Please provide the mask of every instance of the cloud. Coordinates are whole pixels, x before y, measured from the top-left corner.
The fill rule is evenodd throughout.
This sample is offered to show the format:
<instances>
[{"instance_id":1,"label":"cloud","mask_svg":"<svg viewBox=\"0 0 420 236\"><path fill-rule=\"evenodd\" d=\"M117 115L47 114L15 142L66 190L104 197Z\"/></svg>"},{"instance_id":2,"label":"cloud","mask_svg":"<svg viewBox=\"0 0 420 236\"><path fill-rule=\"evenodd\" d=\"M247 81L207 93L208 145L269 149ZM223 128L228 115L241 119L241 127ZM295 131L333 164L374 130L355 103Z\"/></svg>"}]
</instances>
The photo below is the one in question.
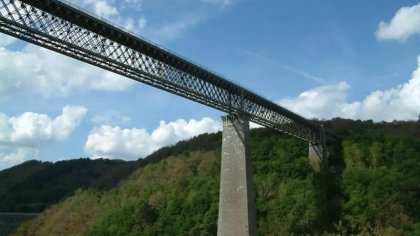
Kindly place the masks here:
<instances>
[{"instance_id":1,"label":"cloud","mask_svg":"<svg viewBox=\"0 0 420 236\"><path fill-rule=\"evenodd\" d=\"M351 88L346 82L342 82L332 85L321 86L304 92L294 98L286 98L277 102L281 105L305 116L309 118L328 118L339 117L357 119L371 119L377 121L391 121L395 119L400 120L413 120L417 119L420 113L420 55L418 58L418 68L412 73L412 77L408 82L391 89L382 91L378 90L372 92L360 101L348 102L348 95Z\"/></svg>"},{"instance_id":2,"label":"cloud","mask_svg":"<svg viewBox=\"0 0 420 236\"><path fill-rule=\"evenodd\" d=\"M236 50L245 55L254 59L262 62L267 65L268 64L283 70L288 71L301 77L315 82L317 83L324 84L327 82L324 78L321 78L303 70L295 68L289 65L280 63L276 60L274 60L263 55L255 52L244 49L238 48L236 48Z\"/></svg>"},{"instance_id":3,"label":"cloud","mask_svg":"<svg viewBox=\"0 0 420 236\"><path fill-rule=\"evenodd\" d=\"M307 117L323 117L326 115L330 117L340 116L341 112L342 104L346 103L347 96L347 92L351 87L345 82L341 82L334 85L329 85L317 87L313 89L301 93L298 97L282 99L279 103L283 106L291 108L296 112L302 114Z\"/></svg>"},{"instance_id":4,"label":"cloud","mask_svg":"<svg viewBox=\"0 0 420 236\"><path fill-rule=\"evenodd\" d=\"M237 0L187 0L183 1L172 1L168 3L164 1L143 1L144 9L162 9L157 12L150 12L154 15L151 17L149 12L144 12L142 17L139 18L137 26L138 26L138 31L141 35L157 43L164 44L181 38L185 33L199 25L219 16L225 12L228 8L230 6L239 1ZM144 15L150 16L147 19ZM143 17L144 21L141 20Z\"/></svg>"},{"instance_id":5,"label":"cloud","mask_svg":"<svg viewBox=\"0 0 420 236\"><path fill-rule=\"evenodd\" d=\"M17 41L17 39L13 37L6 35L2 33L0 33L0 47L5 47L12 44Z\"/></svg>"},{"instance_id":6,"label":"cloud","mask_svg":"<svg viewBox=\"0 0 420 236\"><path fill-rule=\"evenodd\" d=\"M128 116L123 115L113 112L108 113L110 114L102 115L96 115L92 118L92 122L96 124L104 125L119 124L127 124L132 119Z\"/></svg>"},{"instance_id":7,"label":"cloud","mask_svg":"<svg viewBox=\"0 0 420 236\"><path fill-rule=\"evenodd\" d=\"M249 128L252 129L261 128L264 126L255 123L253 122L249 122Z\"/></svg>"},{"instance_id":8,"label":"cloud","mask_svg":"<svg viewBox=\"0 0 420 236\"><path fill-rule=\"evenodd\" d=\"M380 40L393 40L404 41L413 35L420 34L420 4L410 7L403 7L399 9L389 23L382 21L379 24L378 30L376 32L376 37Z\"/></svg>"},{"instance_id":9,"label":"cloud","mask_svg":"<svg viewBox=\"0 0 420 236\"><path fill-rule=\"evenodd\" d=\"M108 125L94 128L89 135L85 144L85 152L93 155L96 157L121 158L126 159L136 159L141 158L164 146L175 144L177 141L187 139L203 133L212 133L221 130L221 124L210 118L202 118L204 119L186 121L182 119L167 123L165 121L161 121L158 127L151 132L144 129L134 128L128 129L124 129L117 126L113 127Z\"/></svg>"},{"instance_id":10,"label":"cloud","mask_svg":"<svg viewBox=\"0 0 420 236\"><path fill-rule=\"evenodd\" d=\"M203 22L207 19L207 16L203 14L193 13L189 13L177 19L169 21L161 22L153 25L149 27L143 27L142 33L147 37L156 42L161 43L165 43L173 41L179 38L187 31L193 27Z\"/></svg>"},{"instance_id":11,"label":"cloud","mask_svg":"<svg viewBox=\"0 0 420 236\"><path fill-rule=\"evenodd\" d=\"M99 17L111 22L111 24L115 24L116 26L128 31L136 31L141 28L142 25L135 25L136 20L131 16L138 16L141 12L142 0L126 0L122 1L108 0L70 0L70 2L83 10L93 14ZM145 16L140 16L139 20L143 19L145 20Z\"/></svg>"},{"instance_id":12,"label":"cloud","mask_svg":"<svg viewBox=\"0 0 420 236\"><path fill-rule=\"evenodd\" d=\"M10 148L4 147L0 145L0 170L2 170L11 166L19 164L27 160L31 159L36 158L38 154L38 150L31 148L21 147L15 148L17 147Z\"/></svg>"},{"instance_id":13,"label":"cloud","mask_svg":"<svg viewBox=\"0 0 420 236\"><path fill-rule=\"evenodd\" d=\"M50 141L61 141L67 138L80 123L87 111L86 107L78 106L65 106L62 110L62 114L53 119L48 116L49 115L30 112L26 112L18 116L8 117L6 114L0 113L0 129L1 133L0 138L0 145L24 146L27 147L36 147Z\"/></svg>"},{"instance_id":14,"label":"cloud","mask_svg":"<svg viewBox=\"0 0 420 236\"><path fill-rule=\"evenodd\" d=\"M67 96L76 91L87 91L91 90L100 91L125 91L135 82L131 80L118 75L78 61L43 48L28 44L22 51L11 51L5 48L0 48L0 98L8 96L18 92L33 93L40 94L44 96Z\"/></svg>"},{"instance_id":15,"label":"cloud","mask_svg":"<svg viewBox=\"0 0 420 236\"><path fill-rule=\"evenodd\" d=\"M39 148L49 143L65 140L79 125L87 112L86 108L82 106L65 106L62 110L62 114L53 119L48 116L49 115L30 112L26 112L20 115L10 117L0 112L0 169L13 164L17 164L27 160L28 157L36 157Z\"/></svg>"},{"instance_id":16,"label":"cloud","mask_svg":"<svg viewBox=\"0 0 420 236\"><path fill-rule=\"evenodd\" d=\"M141 5L142 1L143 0L124 0L124 3L127 5Z\"/></svg>"},{"instance_id":17,"label":"cloud","mask_svg":"<svg viewBox=\"0 0 420 236\"><path fill-rule=\"evenodd\" d=\"M100 17L109 18L113 16L117 16L119 13L117 9L113 4L106 0L70 0L70 2L78 7L83 7L81 8L87 9L95 14Z\"/></svg>"},{"instance_id":18,"label":"cloud","mask_svg":"<svg viewBox=\"0 0 420 236\"><path fill-rule=\"evenodd\" d=\"M145 17L144 16L142 17L138 20L138 25L139 29L142 29L146 27L147 21Z\"/></svg>"},{"instance_id":19,"label":"cloud","mask_svg":"<svg viewBox=\"0 0 420 236\"><path fill-rule=\"evenodd\" d=\"M27 157L32 155L35 156L37 155L36 151L32 149L28 148L18 148L14 151L6 153L8 154L4 154L1 152L4 150L0 150L0 154L2 154L0 159L0 163L4 163L17 164L24 162L26 159L27 161Z\"/></svg>"},{"instance_id":20,"label":"cloud","mask_svg":"<svg viewBox=\"0 0 420 236\"><path fill-rule=\"evenodd\" d=\"M33 45L27 45L21 50L10 50L4 47L12 43L16 40L1 34L0 39L0 92L0 99L18 93L25 93L40 94L47 97L54 96L68 96L74 93L89 91L124 91L130 88L134 81L112 73L61 55ZM162 7L162 15L158 15L148 20L141 7L133 7L143 5L143 1L135 0L116 1L112 0L72 0L71 2L78 7L88 10L100 16L108 18L123 28L137 32L160 43L169 42L177 39L193 27L215 16L218 11L216 7L203 7L202 3L190 1L168 4L164 4L160 2L146 2L150 4L147 9L156 9L150 5ZM226 4L231 1L220 1L220 4ZM172 13L166 18L168 11Z\"/></svg>"},{"instance_id":21,"label":"cloud","mask_svg":"<svg viewBox=\"0 0 420 236\"><path fill-rule=\"evenodd\" d=\"M109 4L105 1L94 1L94 6L93 6L95 14L96 14L99 16L107 18L111 16L117 15L118 13L117 9Z\"/></svg>"},{"instance_id":22,"label":"cloud","mask_svg":"<svg viewBox=\"0 0 420 236\"><path fill-rule=\"evenodd\" d=\"M234 0L201 0L202 2L209 3L215 5L221 6L223 7L228 6L233 4Z\"/></svg>"},{"instance_id":23,"label":"cloud","mask_svg":"<svg viewBox=\"0 0 420 236\"><path fill-rule=\"evenodd\" d=\"M131 7L131 13L126 15L132 16L136 15L139 17L133 17L129 21L116 19L117 23L122 22L130 22L129 27L124 27L129 30L133 31L141 36L160 44L168 43L176 40L182 37L187 32L198 25L208 21L222 13L226 6L232 5L235 1L231 0L203 0L199 1L193 0L188 0L184 1L175 1L168 3L164 1L141 1L140 5L145 7L141 8ZM155 11L152 9L160 9L159 11ZM126 7L122 6L122 9L127 9ZM142 9L147 9L151 11L145 11Z\"/></svg>"}]
</instances>

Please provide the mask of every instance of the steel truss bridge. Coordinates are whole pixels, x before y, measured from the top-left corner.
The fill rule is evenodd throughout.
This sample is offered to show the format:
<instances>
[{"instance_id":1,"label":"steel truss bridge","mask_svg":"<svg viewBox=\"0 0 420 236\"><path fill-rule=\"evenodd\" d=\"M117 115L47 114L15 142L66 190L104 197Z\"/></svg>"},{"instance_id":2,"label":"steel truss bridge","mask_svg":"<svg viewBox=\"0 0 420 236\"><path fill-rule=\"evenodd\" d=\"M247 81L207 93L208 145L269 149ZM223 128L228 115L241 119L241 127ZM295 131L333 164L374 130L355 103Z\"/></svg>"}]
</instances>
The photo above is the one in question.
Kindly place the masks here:
<instances>
[{"instance_id":1,"label":"steel truss bridge","mask_svg":"<svg viewBox=\"0 0 420 236\"><path fill-rule=\"evenodd\" d=\"M0 32L10 35L23 40L57 52L135 80L217 109L230 114L247 116L250 120L258 124L286 133L314 144L336 143L339 139L337 136L325 131L321 125L292 112L226 79L166 50L85 12L75 7L57 0L0 0Z\"/></svg>"}]
</instances>

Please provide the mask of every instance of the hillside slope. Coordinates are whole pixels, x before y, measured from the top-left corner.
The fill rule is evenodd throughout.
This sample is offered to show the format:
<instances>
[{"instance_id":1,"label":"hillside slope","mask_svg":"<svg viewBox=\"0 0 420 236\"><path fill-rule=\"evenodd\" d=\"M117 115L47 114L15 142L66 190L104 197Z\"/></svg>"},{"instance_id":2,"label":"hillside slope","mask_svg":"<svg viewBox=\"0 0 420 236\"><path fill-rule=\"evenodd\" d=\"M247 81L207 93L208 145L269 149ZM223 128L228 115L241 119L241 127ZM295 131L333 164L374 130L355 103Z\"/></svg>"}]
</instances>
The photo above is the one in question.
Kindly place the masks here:
<instances>
[{"instance_id":1,"label":"hillside slope","mask_svg":"<svg viewBox=\"0 0 420 236\"><path fill-rule=\"evenodd\" d=\"M96 160L84 159L60 161L55 163L47 162L43 162L32 160L6 170L0 171L0 212L31 212L35 213L40 212L50 205L58 202L58 201L74 194L74 191L81 188L93 188L105 190L114 187L120 180L125 178L129 175L139 166L139 162L128 162L117 160L110 160L98 159Z\"/></svg>"},{"instance_id":2,"label":"hillside slope","mask_svg":"<svg viewBox=\"0 0 420 236\"><path fill-rule=\"evenodd\" d=\"M340 177L333 171L323 174L315 174L309 167L307 159L307 143L264 129L253 130L251 134L252 140L252 159L254 171L254 179L257 195L257 218L259 235L345 234L385 235L420 235L420 227L420 126L420 122L376 123L336 119L325 123L328 128L343 138L343 156L346 166ZM107 191L89 190L80 190L73 196L47 210L36 219L20 227L16 235L180 235L216 235L217 221L220 163L220 134L202 136L159 151L154 154L154 162L141 167L116 188Z\"/></svg>"},{"instance_id":3,"label":"hillside slope","mask_svg":"<svg viewBox=\"0 0 420 236\"><path fill-rule=\"evenodd\" d=\"M200 148L195 150L211 150L220 145L219 133L215 135L201 135L193 140L183 141L179 142L176 146L163 148L147 157L136 161L130 161L99 159L93 160L85 158L60 161L55 163L32 160L23 163L14 167L0 171L0 212L16 212L37 213L65 198L74 194L77 189L83 189L92 188L102 190L106 190L116 186L121 180L126 178L136 169L149 163L157 162L171 155L177 155L187 151L196 146Z\"/></svg>"}]
</instances>

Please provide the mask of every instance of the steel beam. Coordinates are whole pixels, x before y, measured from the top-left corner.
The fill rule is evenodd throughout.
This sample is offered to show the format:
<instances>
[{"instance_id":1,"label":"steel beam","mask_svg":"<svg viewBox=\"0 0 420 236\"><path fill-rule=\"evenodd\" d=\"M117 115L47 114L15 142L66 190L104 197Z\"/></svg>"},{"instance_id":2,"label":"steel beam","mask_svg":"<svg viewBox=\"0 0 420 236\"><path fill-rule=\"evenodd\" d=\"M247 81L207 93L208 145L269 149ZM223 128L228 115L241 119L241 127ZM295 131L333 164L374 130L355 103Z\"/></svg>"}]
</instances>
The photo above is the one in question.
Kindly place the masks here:
<instances>
[{"instance_id":1,"label":"steel beam","mask_svg":"<svg viewBox=\"0 0 420 236\"><path fill-rule=\"evenodd\" d=\"M0 0L0 32L7 34L99 67L119 74L129 78L189 99L230 114L245 115L252 121L256 123L302 139L314 144L319 144L321 140L319 135L320 125L286 109L269 100L179 56L121 29L78 8L57 0ZM338 137L326 132L326 141L335 142Z\"/></svg>"}]
</instances>

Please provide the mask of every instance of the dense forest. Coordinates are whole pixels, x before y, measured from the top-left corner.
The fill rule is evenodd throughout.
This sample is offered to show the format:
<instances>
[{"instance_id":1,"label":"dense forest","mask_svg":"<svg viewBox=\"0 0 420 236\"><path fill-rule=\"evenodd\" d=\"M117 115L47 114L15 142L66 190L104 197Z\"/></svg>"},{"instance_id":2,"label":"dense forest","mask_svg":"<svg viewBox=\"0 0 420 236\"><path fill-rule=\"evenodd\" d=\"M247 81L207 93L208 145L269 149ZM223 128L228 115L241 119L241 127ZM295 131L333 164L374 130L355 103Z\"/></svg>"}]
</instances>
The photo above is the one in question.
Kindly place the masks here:
<instances>
[{"instance_id":1,"label":"dense forest","mask_svg":"<svg viewBox=\"0 0 420 236\"><path fill-rule=\"evenodd\" d=\"M308 144L295 138L266 129L255 129L251 131L252 147L252 160L256 195L258 235L265 235L420 235L420 122L405 122L377 123L370 121L358 121L336 119L324 122L328 130L342 137L341 159L344 165L335 159L337 152L331 150L330 168L321 173L314 173L308 165ZM160 150L149 157L150 161L142 165L116 187L105 190L93 188L76 191L74 195L47 209L36 219L21 226L15 235L215 235L217 227L221 134L203 135Z\"/></svg>"},{"instance_id":2,"label":"dense forest","mask_svg":"<svg viewBox=\"0 0 420 236\"><path fill-rule=\"evenodd\" d=\"M145 158L132 161L101 159L92 160L88 158L72 159L60 161L55 163L32 160L23 163L14 167L0 171L0 212L38 213L61 200L74 194L76 190L81 189L93 188L100 190L107 190L116 186L119 182L127 177L135 170L150 163L154 163L172 155L177 155L190 150L195 150L194 147L199 146L201 150L212 150L221 142L219 138L205 134L191 140L178 142L175 146L162 148Z\"/></svg>"},{"instance_id":3,"label":"dense forest","mask_svg":"<svg viewBox=\"0 0 420 236\"><path fill-rule=\"evenodd\" d=\"M86 157L81 159L60 161L55 163L32 160L6 170L0 171L0 212L14 212L37 213L42 211L51 205L73 194L78 189L94 188L100 190L106 190L116 186L120 181L130 175L140 164L139 162L127 162L119 160L111 160L103 159L91 160Z\"/></svg>"}]
</instances>

